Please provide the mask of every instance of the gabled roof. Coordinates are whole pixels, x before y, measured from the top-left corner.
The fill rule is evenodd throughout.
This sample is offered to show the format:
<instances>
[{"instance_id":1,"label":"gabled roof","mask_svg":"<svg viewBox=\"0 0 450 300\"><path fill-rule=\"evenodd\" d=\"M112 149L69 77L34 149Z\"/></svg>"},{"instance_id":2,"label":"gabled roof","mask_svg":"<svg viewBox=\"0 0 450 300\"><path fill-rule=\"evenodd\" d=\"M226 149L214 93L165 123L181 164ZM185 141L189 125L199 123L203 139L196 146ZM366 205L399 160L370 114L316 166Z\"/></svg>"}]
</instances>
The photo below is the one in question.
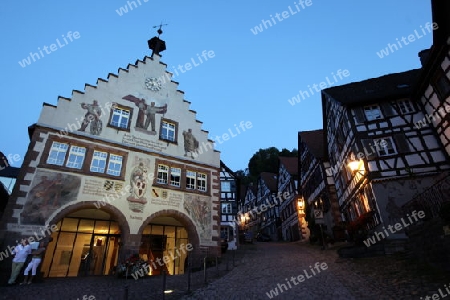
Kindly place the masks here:
<instances>
[{"instance_id":1,"label":"gabled roof","mask_svg":"<svg viewBox=\"0 0 450 300\"><path fill-rule=\"evenodd\" d=\"M266 185L269 189L270 191L275 192L277 191L277 174L268 172L263 172L261 173L260 174L260 178L264 181Z\"/></svg>"},{"instance_id":2,"label":"gabled roof","mask_svg":"<svg viewBox=\"0 0 450 300\"><path fill-rule=\"evenodd\" d=\"M299 175L298 174L298 157L289 157L279 156L279 159L280 163L284 165L290 175L295 176Z\"/></svg>"},{"instance_id":3,"label":"gabled roof","mask_svg":"<svg viewBox=\"0 0 450 300\"><path fill-rule=\"evenodd\" d=\"M344 85L329 88L322 90L322 94L329 95L335 100L345 105L356 105L371 102L375 102L379 100L389 100L393 98L398 98L410 95L420 73L420 69L415 69L398 73L388 74L380 77L364 80L359 82L355 82Z\"/></svg>"},{"instance_id":4,"label":"gabled roof","mask_svg":"<svg viewBox=\"0 0 450 300\"><path fill-rule=\"evenodd\" d=\"M321 159L326 157L326 152L324 140L324 134L323 129L317 129L319 130L305 131L299 132L299 135L302 141L307 147L313 156L317 158L317 159Z\"/></svg>"},{"instance_id":5,"label":"gabled roof","mask_svg":"<svg viewBox=\"0 0 450 300\"><path fill-rule=\"evenodd\" d=\"M221 169L223 168L227 172L233 177L236 178L236 174L226 165L225 164L221 159L220 161L220 165Z\"/></svg>"}]
</instances>

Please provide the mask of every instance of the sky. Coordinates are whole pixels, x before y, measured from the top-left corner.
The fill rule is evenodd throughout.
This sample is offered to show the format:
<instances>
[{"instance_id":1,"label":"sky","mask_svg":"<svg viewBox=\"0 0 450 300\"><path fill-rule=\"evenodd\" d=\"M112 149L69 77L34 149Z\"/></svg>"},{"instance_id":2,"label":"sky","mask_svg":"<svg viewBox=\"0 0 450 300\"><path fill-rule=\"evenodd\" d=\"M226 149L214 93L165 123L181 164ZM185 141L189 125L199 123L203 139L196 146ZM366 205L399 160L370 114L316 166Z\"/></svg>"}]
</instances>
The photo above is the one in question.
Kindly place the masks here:
<instances>
[{"instance_id":1,"label":"sky","mask_svg":"<svg viewBox=\"0 0 450 300\"><path fill-rule=\"evenodd\" d=\"M27 127L37 122L44 102L55 105L59 96L70 98L73 90L84 90L85 84L96 85L98 78L106 79L109 73L117 74L118 70L151 55L146 41L157 34L155 25L164 24L162 37L167 47L161 58L185 95L211 139L232 131L235 136L226 141L217 142L215 148L221 152L221 160L233 171L247 168L249 159L260 149L271 147L297 149L299 131L322 129L321 89L421 67L418 52L431 46L432 42L431 19L431 1L407 0L347 1L317 0L245 0L211 1L189 0L184 1L162 0L57 1L3 0L0 9L0 30L3 44L0 57L0 81L2 110L0 116L0 151L9 156L11 165L18 167L22 164L29 142ZM198 65L183 72L177 66L188 64L193 58ZM214 54L199 64L197 56L206 51ZM29 57L30 52L45 51L40 59ZM235 127L242 122L248 125L238 135ZM61 46L43 51L45 46L55 45L57 38Z\"/></svg>"}]
</instances>

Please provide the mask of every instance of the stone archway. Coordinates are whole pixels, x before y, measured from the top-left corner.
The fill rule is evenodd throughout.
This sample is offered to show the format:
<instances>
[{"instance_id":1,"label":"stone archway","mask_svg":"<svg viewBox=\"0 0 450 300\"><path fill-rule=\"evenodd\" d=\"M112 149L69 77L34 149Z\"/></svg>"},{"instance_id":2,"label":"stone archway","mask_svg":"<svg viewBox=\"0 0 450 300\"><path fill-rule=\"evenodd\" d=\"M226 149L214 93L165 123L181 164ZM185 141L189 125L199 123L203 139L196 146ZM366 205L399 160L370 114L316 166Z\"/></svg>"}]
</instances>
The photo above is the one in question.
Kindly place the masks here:
<instances>
[{"instance_id":1,"label":"stone archway","mask_svg":"<svg viewBox=\"0 0 450 300\"><path fill-rule=\"evenodd\" d=\"M190 244L193 246L185 247L187 250L187 256L185 262L187 267L188 260L187 258L188 256L192 267L198 267L201 263L205 253L205 249L200 249L200 240L199 235L197 231L196 226L189 216L176 210L166 209L154 213L147 217L143 222L138 231L137 236L140 240L143 237L144 229L155 220L161 217L166 217L172 218L179 222L183 226L187 233L188 244ZM156 223L159 225L165 225L162 223ZM181 246L180 248L180 254L182 251ZM170 226L169 224L164 226Z\"/></svg>"},{"instance_id":2,"label":"stone archway","mask_svg":"<svg viewBox=\"0 0 450 300\"><path fill-rule=\"evenodd\" d=\"M52 224L56 224L66 216L69 214L79 210L86 209L91 209L95 207L91 201L81 201L68 206L67 206L53 215L47 220L46 225ZM126 241L129 237L130 233L130 228L126 218L120 210L114 206L108 203L104 203L104 205L100 210L104 211L111 214L117 218L116 220L119 224L122 237L122 239Z\"/></svg>"},{"instance_id":3,"label":"stone archway","mask_svg":"<svg viewBox=\"0 0 450 300\"><path fill-rule=\"evenodd\" d=\"M44 258L41 267L47 271L46 276L56 276L105 275L109 274L114 271L114 267L121 261L125 246L130 238L130 228L126 218L120 210L110 204L106 203L100 208L96 208L93 201L81 201L67 206L51 215L46 221L46 225L52 227L62 221L62 227L57 229L58 233L55 240L48 239L46 244L49 256ZM54 260L59 261L58 265L60 265L64 256L64 265L69 266L67 271L54 267ZM70 220L76 220L74 229L68 229L63 225ZM64 244L68 239L72 239L72 249L65 249ZM56 275L56 272L61 272Z\"/></svg>"}]
</instances>

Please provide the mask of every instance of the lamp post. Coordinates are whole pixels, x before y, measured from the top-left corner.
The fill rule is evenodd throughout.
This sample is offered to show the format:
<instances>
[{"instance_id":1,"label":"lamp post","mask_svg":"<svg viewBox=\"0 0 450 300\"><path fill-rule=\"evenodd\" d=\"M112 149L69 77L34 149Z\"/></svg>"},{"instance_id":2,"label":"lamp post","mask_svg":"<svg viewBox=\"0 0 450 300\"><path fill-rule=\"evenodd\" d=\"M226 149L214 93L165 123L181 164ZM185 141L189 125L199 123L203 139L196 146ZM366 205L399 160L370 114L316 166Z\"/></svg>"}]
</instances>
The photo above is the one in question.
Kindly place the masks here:
<instances>
[{"instance_id":1,"label":"lamp post","mask_svg":"<svg viewBox=\"0 0 450 300\"><path fill-rule=\"evenodd\" d=\"M323 230L322 223L323 225L323 202L322 198L318 198L320 199L316 200L314 206L315 204L314 215L316 224L319 224L320 228L322 244L322 250L325 250L326 248L326 243L324 239Z\"/></svg>"}]
</instances>

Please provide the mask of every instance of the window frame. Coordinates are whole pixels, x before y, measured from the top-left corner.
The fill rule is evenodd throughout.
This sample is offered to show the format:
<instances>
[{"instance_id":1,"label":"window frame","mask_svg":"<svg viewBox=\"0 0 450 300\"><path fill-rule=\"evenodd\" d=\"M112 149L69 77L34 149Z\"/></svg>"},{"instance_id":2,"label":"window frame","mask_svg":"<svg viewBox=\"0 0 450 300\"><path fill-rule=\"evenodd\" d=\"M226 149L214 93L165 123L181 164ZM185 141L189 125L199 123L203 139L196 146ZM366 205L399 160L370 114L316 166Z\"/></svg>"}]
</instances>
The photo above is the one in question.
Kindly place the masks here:
<instances>
[{"instance_id":1,"label":"window frame","mask_svg":"<svg viewBox=\"0 0 450 300\"><path fill-rule=\"evenodd\" d=\"M397 108L399 112L399 113L404 114L414 113L416 110L411 100L407 98L403 99L400 99L394 102L394 103ZM403 108L406 108L407 105L411 108L406 111ZM402 106L403 104L403 107Z\"/></svg>"},{"instance_id":2,"label":"window frame","mask_svg":"<svg viewBox=\"0 0 450 300\"><path fill-rule=\"evenodd\" d=\"M206 192L207 190L207 174L202 172L197 172L197 190L199 190L201 192ZM200 184L201 183L203 184Z\"/></svg>"},{"instance_id":3,"label":"window frame","mask_svg":"<svg viewBox=\"0 0 450 300\"><path fill-rule=\"evenodd\" d=\"M363 112L365 117L367 121L371 121L380 120L384 118L381 108L382 107L378 104L370 104L372 105L367 105L363 107ZM376 106L377 109L379 114L379 117L373 118L371 117L370 119L367 113L369 111L373 113L373 112ZM369 108L370 110L367 109Z\"/></svg>"},{"instance_id":4,"label":"window frame","mask_svg":"<svg viewBox=\"0 0 450 300\"><path fill-rule=\"evenodd\" d=\"M86 156L86 151L87 151L86 147L82 147L77 145L70 145L69 150L67 153L67 157L65 165L66 167L74 169L81 169L83 166ZM78 167L74 165L75 166L69 166L69 163L71 163L70 157L71 159L71 154L75 156L76 157L82 157L81 162L82 163L73 162L73 164L80 164L80 166ZM85 149L84 150L83 155L79 155L78 153L80 152L72 152L73 148Z\"/></svg>"},{"instance_id":5,"label":"window frame","mask_svg":"<svg viewBox=\"0 0 450 300\"><path fill-rule=\"evenodd\" d=\"M179 191L181 191L203 195L211 196L211 184L210 180L211 176L211 172L210 170L198 168L190 165L186 165L164 159L156 158L154 171L153 186L159 187L165 189L169 189ZM164 165L168 168L167 183L158 182L158 173L159 165ZM205 187L204 191L198 188L198 182L197 178L198 174L203 174L205 177ZM174 171L177 176L178 170L180 171L180 186L173 184L172 171ZM188 179L189 177L192 181L188 187L189 182Z\"/></svg>"},{"instance_id":6,"label":"window frame","mask_svg":"<svg viewBox=\"0 0 450 300\"><path fill-rule=\"evenodd\" d=\"M398 152L393 138L389 136L390 137L387 137L376 139L373 140L375 146L376 152L377 150L378 157L384 157L398 154ZM387 141L387 146L385 147L381 147L381 144L380 144L383 140ZM389 150L391 150L394 152L390 153L389 154Z\"/></svg>"},{"instance_id":7,"label":"window frame","mask_svg":"<svg viewBox=\"0 0 450 300\"><path fill-rule=\"evenodd\" d=\"M107 126L108 127L121 131L125 131L130 132L131 124L133 113L133 108L128 106L120 105L122 104L113 103L113 104L110 109L110 114ZM118 126L112 124L114 113L116 109L118 109L124 111L129 111L129 117L128 121L127 126L126 128Z\"/></svg>"},{"instance_id":8,"label":"window frame","mask_svg":"<svg viewBox=\"0 0 450 300\"><path fill-rule=\"evenodd\" d=\"M67 137L62 137L52 134L50 134L46 142L37 167L50 169L63 172L68 172L80 174L87 176L95 176L118 180L124 180L125 178L126 170L127 152L97 144L71 139ZM102 173L98 172L91 172L91 166L93 157L95 151L103 152L107 152L107 164L111 154L123 157L122 158L122 164L120 170L120 174L116 176L108 174L105 172ZM81 168L73 168L67 165L69 157L69 151L72 146L76 146L82 148L86 148ZM63 165L59 165L50 163L48 161L54 143L67 144L67 150L64 157L64 161Z\"/></svg>"},{"instance_id":9,"label":"window frame","mask_svg":"<svg viewBox=\"0 0 450 300\"><path fill-rule=\"evenodd\" d=\"M160 126L160 130L159 139L163 141L175 144L178 144L178 133L179 123L173 120L164 118L161 118ZM174 139L172 140L168 138L166 138L162 136L164 129L164 124L172 124L174 125L174 129L173 131L174 135Z\"/></svg>"},{"instance_id":10,"label":"window frame","mask_svg":"<svg viewBox=\"0 0 450 300\"><path fill-rule=\"evenodd\" d=\"M65 166L66 164L68 150L70 149L70 144L66 142L55 141L51 141L53 142L51 143L48 155L47 154L46 164L58 166ZM59 153L56 156L55 161L54 163L50 162L49 162L52 151L53 153L54 148L54 144L66 145L67 146L65 150L66 151L58 151L55 149L62 149L59 147L54 149L57 152ZM61 163L57 163L58 161L58 156L62 153L64 154L63 159Z\"/></svg>"},{"instance_id":11,"label":"window frame","mask_svg":"<svg viewBox=\"0 0 450 300\"><path fill-rule=\"evenodd\" d=\"M440 100L444 100L448 97L450 96L450 81L448 77L446 75L442 68L438 68L438 69L432 78L431 84L435 92L440 99ZM444 90L443 86L447 88Z\"/></svg>"},{"instance_id":12,"label":"window frame","mask_svg":"<svg viewBox=\"0 0 450 300\"><path fill-rule=\"evenodd\" d=\"M232 212L232 204L230 203L221 203L221 213L224 214L231 214Z\"/></svg>"}]
</instances>

